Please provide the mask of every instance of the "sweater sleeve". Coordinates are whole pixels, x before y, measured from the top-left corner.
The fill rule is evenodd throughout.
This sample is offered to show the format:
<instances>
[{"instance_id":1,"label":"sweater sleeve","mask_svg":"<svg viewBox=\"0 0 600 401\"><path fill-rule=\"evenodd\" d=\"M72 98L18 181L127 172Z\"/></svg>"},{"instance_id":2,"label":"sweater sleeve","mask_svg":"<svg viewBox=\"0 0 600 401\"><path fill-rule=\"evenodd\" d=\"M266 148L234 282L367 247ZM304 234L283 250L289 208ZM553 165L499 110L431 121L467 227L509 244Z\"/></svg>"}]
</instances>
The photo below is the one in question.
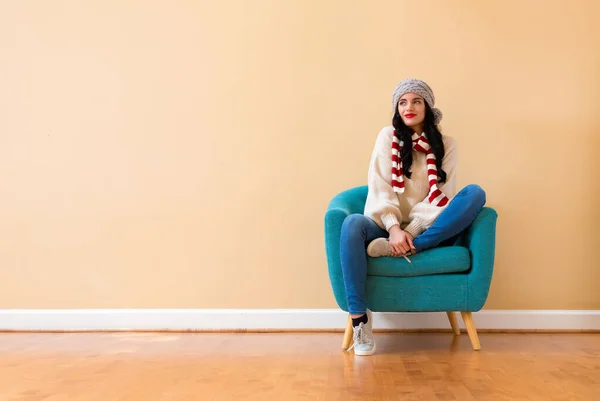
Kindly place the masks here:
<instances>
[{"instance_id":1,"label":"sweater sleeve","mask_svg":"<svg viewBox=\"0 0 600 401\"><path fill-rule=\"evenodd\" d=\"M399 225L402 220L402 215L400 209L400 205L398 196L391 186L392 172L392 162L391 155L393 132L393 127L385 127L378 135L372 154L368 172L368 194L365 206L364 214L374 220L377 225L389 231L392 226Z\"/></svg>"},{"instance_id":2,"label":"sweater sleeve","mask_svg":"<svg viewBox=\"0 0 600 401\"><path fill-rule=\"evenodd\" d=\"M426 196L424 200L416 204L412 209L409 215L410 222L403 230L407 232L414 238L419 235L431 226L442 211L446 208L448 204L443 207L432 205ZM457 189L456 169L457 163L457 150L456 141L450 137L445 137L445 154L442 165L443 170L447 173L446 182L437 186L450 200L456 195Z\"/></svg>"}]
</instances>

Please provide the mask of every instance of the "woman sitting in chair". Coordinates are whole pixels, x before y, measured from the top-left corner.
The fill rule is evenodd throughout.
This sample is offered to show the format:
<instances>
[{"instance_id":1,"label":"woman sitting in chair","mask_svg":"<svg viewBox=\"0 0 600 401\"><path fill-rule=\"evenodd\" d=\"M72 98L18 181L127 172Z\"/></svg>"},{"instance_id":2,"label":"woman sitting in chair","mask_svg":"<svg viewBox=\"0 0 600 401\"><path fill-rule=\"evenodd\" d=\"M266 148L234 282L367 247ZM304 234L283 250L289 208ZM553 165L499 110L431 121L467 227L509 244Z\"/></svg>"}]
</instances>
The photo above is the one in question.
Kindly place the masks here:
<instances>
[{"instance_id":1,"label":"woman sitting in chair","mask_svg":"<svg viewBox=\"0 0 600 401\"><path fill-rule=\"evenodd\" d=\"M438 126L442 117L442 112L434 107L435 99L432 90L425 82L414 79L406 79L398 84L393 94L394 114L391 127L384 127L378 135L373 151L368 172L368 193L364 213L351 215L344 220L341 235L341 261L347 297L347 305L352 318L354 333L354 350L356 355L372 355L376 348L372 333L372 320L371 311L367 309L364 297L367 273L367 254L372 257L392 256L405 258L410 262L409 256L446 243L452 240L472 223L485 204L485 192L478 185L469 185L456 194L456 177L457 147L454 139L440 133Z\"/></svg>"}]
</instances>

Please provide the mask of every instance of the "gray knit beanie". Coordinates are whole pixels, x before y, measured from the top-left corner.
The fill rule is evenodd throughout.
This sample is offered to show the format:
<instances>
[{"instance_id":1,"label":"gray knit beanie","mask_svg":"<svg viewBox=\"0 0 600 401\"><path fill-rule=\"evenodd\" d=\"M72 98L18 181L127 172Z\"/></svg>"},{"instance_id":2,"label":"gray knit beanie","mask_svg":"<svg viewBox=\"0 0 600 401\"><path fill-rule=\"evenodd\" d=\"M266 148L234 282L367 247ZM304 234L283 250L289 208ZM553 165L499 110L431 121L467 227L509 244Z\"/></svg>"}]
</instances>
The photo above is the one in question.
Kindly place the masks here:
<instances>
[{"instance_id":1,"label":"gray knit beanie","mask_svg":"<svg viewBox=\"0 0 600 401\"><path fill-rule=\"evenodd\" d=\"M428 104L432 109L435 118L434 122L437 126L442 119L443 115L441 111L435 107L435 99L432 89L423 81L412 78L408 78L399 83L393 93L393 107L395 112L398 105L399 100L405 93L415 93L423 97Z\"/></svg>"}]
</instances>

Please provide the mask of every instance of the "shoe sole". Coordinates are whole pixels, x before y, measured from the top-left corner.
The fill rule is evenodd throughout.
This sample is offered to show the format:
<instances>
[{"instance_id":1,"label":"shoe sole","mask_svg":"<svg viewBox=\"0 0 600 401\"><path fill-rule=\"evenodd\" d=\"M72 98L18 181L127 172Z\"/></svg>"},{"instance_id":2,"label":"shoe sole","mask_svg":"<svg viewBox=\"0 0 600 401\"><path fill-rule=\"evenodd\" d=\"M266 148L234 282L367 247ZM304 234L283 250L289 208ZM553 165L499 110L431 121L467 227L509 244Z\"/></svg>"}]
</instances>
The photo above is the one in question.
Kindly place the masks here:
<instances>
[{"instance_id":1,"label":"shoe sole","mask_svg":"<svg viewBox=\"0 0 600 401\"><path fill-rule=\"evenodd\" d=\"M359 351L355 350L355 355L360 356L369 356L374 354L376 350L376 346L374 343L373 349L369 351Z\"/></svg>"}]
</instances>

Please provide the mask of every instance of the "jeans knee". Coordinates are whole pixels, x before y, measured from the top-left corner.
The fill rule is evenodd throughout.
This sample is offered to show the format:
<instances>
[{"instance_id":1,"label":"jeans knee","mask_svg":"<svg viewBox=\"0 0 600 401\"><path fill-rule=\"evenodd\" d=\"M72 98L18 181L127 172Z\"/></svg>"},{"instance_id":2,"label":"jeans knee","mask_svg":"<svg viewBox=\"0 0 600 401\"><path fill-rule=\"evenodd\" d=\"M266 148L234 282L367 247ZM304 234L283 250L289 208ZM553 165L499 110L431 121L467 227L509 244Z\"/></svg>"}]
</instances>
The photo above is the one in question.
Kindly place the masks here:
<instances>
[{"instance_id":1,"label":"jeans knee","mask_svg":"<svg viewBox=\"0 0 600 401\"><path fill-rule=\"evenodd\" d=\"M360 214L352 214L347 216L344 221L342 227L342 232L346 235L361 235L365 226L364 221L365 223L365 216Z\"/></svg>"},{"instance_id":2,"label":"jeans knee","mask_svg":"<svg viewBox=\"0 0 600 401\"><path fill-rule=\"evenodd\" d=\"M486 194L485 192L479 185L475 184L471 184L464 187L472 198L474 203L475 204L481 207L485 206L486 200Z\"/></svg>"},{"instance_id":3,"label":"jeans knee","mask_svg":"<svg viewBox=\"0 0 600 401\"><path fill-rule=\"evenodd\" d=\"M352 231L360 230L364 225L365 220L365 216L361 214L352 214L348 216L347 216L344 221L343 223L343 227Z\"/></svg>"}]
</instances>

